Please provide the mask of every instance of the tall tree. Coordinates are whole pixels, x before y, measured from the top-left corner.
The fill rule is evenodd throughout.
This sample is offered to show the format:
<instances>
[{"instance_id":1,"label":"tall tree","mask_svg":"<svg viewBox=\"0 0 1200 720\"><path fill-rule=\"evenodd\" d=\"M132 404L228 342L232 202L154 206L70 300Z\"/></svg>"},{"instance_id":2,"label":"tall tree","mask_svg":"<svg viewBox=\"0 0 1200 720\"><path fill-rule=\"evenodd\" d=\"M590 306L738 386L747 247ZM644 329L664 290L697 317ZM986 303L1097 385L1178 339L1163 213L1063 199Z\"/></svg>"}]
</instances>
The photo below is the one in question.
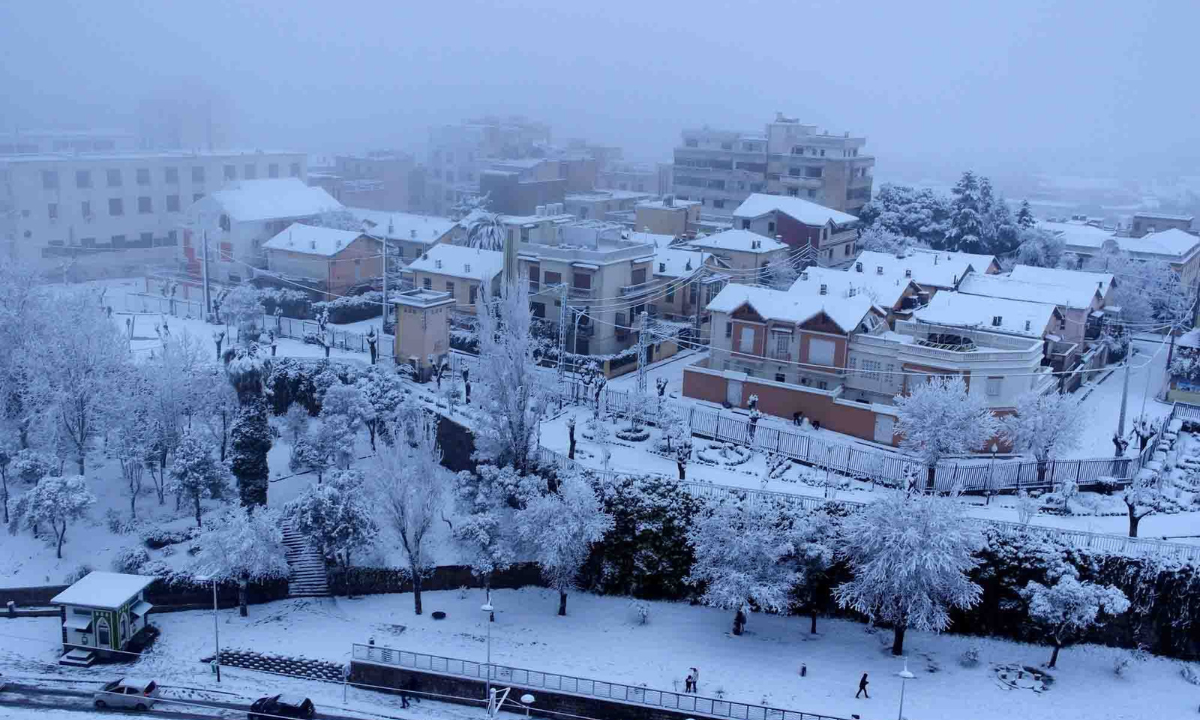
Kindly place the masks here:
<instances>
[{"instance_id":1,"label":"tall tree","mask_svg":"<svg viewBox=\"0 0 1200 720\"><path fill-rule=\"evenodd\" d=\"M242 618L248 615L248 583L287 578L290 572L286 559L282 533L282 518L277 510L266 508L240 507L230 509L217 517L197 539L199 550L193 564L196 572L218 580L236 581L239 588L239 611Z\"/></svg>"},{"instance_id":2,"label":"tall tree","mask_svg":"<svg viewBox=\"0 0 1200 720\"><path fill-rule=\"evenodd\" d=\"M1149 469L1141 469L1122 493L1122 499L1127 506L1129 537L1137 537L1140 523L1143 518L1151 514L1172 512L1182 509L1181 503L1170 493L1171 481L1161 472Z\"/></svg>"},{"instance_id":3,"label":"tall tree","mask_svg":"<svg viewBox=\"0 0 1200 720\"><path fill-rule=\"evenodd\" d=\"M473 574L488 588L493 574L510 566L516 559L514 520L515 509L509 500L516 497L521 478L511 466L501 468L488 464L479 466L477 473L459 472L455 479L456 518L452 531L455 539L468 557Z\"/></svg>"},{"instance_id":4,"label":"tall tree","mask_svg":"<svg viewBox=\"0 0 1200 720\"><path fill-rule=\"evenodd\" d=\"M480 414L476 434L476 457L500 465L510 464L522 475L529 470L536 445L540 418L545 406L546 394L543 380L536 369L534 353L537 345L531 334L532 318L530 310L528 283L514 278L504 284L498 297L485 296L483 305L478 314L480 357L478 368Z\"/></svg>"},{"instance_id":5,"label":"tall tree","mask_svg":"<svg viewBox=\"0 0 1200 720\"><path fill-rule=\"evenodd\" d=\"M323 556L341 565L348 574L352 564L352 555L373 545L379 529L374 518L374 509L363 490L364 480L362 475L355 471L343 471L332 474L328 482L308 485L300 495L285 507L284 515L298 533L307 538L322 552Z\"/></svg>"},{"instance_id":6,"label":"tall tree","mask_svg":"<svg viewBox=\"0 0 1200 720\"><path fill-rule=\"evenodd\" d=\"M549 585L559 593L558 615L566 616L568 592L575 587L576 580L592 546L601 540L613 526L613 518L606 513L590 483L579 472L568 472L558 477L556 490L528 498L524 506L516 515L517 535L531 554Z\"/></svg>"},{"instance_id":7,"label":"tall tree","mask_svg":"<svg viewBox=\"0 0 1200 720\"><path fill-rule=\"evenodd\" d=\"M197 527L202 527L202 500L209 498L218 499L223 497L228 487L228 469L213 456L211 444L197 435L185 432L176 451L170 470L170 489L192 501Z\"/></svg>"},{"instance_id":8,"label":"tall tree","mask_svg":"<svg viewBox=\"0 0 1200 720\"><path fill-rule=\"evenodd\" d=\"M1068 566L1068 571L1052 585L1048 586L1032 581L1027 584L1021 595L1027 600L1030 619L1040 626L1054 647L1047 667L1055 669L1060 650L1076 636L1097 624L1101 614L1116 616L1127 611L1131 603L1120 589L1111 585L1105 586L1079 580L1076 571Z\"/></svg>"},{"instance_id":9,"label":"tall tree","mask_svg":"<svg viewBox=\"0 0 1200 720\"><path fill-rule=\"evenodd\" d=\"M957 500L931 495L914 495L891 490L844 521L840 552L851 568L853 579L835 587L835 597L839 605L892 625L894 634L892 654L902 656L905 633L909 628L938 631L946 629L950 623L949 609L966 609L978 604L982 590L967 575L979 562L974 553L980 540Z\"/></svg>"},{"instance_id":10,"label":"tall tree","mask_svg":"<svg viewBox=\"0 0 1200 720\"><path fill-rule=\"evenodd\" d=\"M227 349L224 355L226 375L238 396L239 409L230 432L231 457L230 467L237 480L241 502L243 506L266 505L269 482L268 452L271 446L271 434L263 392L263 379L269 370L270 359L259 345L249 342Z\"/></svg>"},{"instance_id":11,"label":"tall tree","mask_svg":"<svg viewBox=\"0 0 1200 720\"><path fill-rule=\"evenodd\" d=\"M468 247L494 251L503 251L507 230L503 222L503 216L483 209L475 209L460 221L460 226L465 229L463 243Z\"/></svg>"},{"instance_id":12,"label":"tall tree","mask_svg":"<svg viewBox=\"0 0 1200 720\"><path fill-rule=\"evenodd\" d=\"M221 307L225 314L225 320L236 327L238 333L238 341L242 343L257 342L260 334L264 311L261 292L256 288L246 282L235 287L222 296Z\"/></svg>"},{"instance_id":13,"label":"tall tree","mask_svg":"<svg viewBox=\"0 0 1200 720\"><path fill-rule=\"evenodd\" d=\"M969 393L964 380L958 375L950 377L931 377L927 383L916 379L906 395L897 395L895 401L898 412L897 432L902 436L901 447L915 453L927 467L929 489L933 488L936 464L944 457L979 450L995 434L997 423L981 393Z\"/></svg>"},{"instance_id":14,"label":"tall tree","mask_svg":"<svg viewBox=\"0 0 1200 720\"><path fill-rule=\"evenodd\" d=\"M1015 412L1004 417L1000 422L1001 434L1011 442L1014 451L1032 455L1038 461L1038 482L1044 481L1047 464L1050 458L1059 456L1075 448L1079 443L1086 425L1079 398L1074 395L1059 393L1043 394L1031 392L1018 397Z\"/></svg>"},{"instance_id":15,"label":"tall tree","mask_svg":"<svg viewBox=\"0 0 1200 720\"><path fill-rule=\"evenodd\" d=\"M1065 243L1059 235L1040 227L1020 227L1017 234L1018 244L1016 259L1016 263L1038 267L1056 268L1061 266L1065 259Z\"/></svg>"},{"instance_id":16,"label":"tall tree","mask_svg":"<svg viewBox=\"0 0 1200 720\"><path fill-rule=\"evenodd\" d=\"M88 488L85 478L79 475L64 477L47 475L40 480L17 501L18 510L10 523L10 531L20 524L35 530L39 526L52 528L56 545L56 558L62 559L62 548L69 524L86 516L88 511L96 502L96 498Z\"/></svg>"},{"instance_id":17,"label":"tall tree","mask_svg":"<svg viewBox=\"0 0 1200 720\"><path fill-rule=\"evenodd\" d=\"M978 253L983 251L984 231L984 221L981 209L981 191L979 179L972 171L968 170L962 176L952 190L953 199L951 203L949 226L946 236L946 249L963 252ZM988 190L990 199L990 184Z\"/></svg>"},{"instance_id":18,"label":"tall tree","mask_svg":"<svg viewBox=\"0 0 1200 720\"><path fill-rule=\"evenodd\" d=\"M1037 220L1033 214L1028 200L1023 200L1016 216L1016 224L1023 229L1029 229L1034 228L1037 224Z\"/></svg>"}]
</instances>

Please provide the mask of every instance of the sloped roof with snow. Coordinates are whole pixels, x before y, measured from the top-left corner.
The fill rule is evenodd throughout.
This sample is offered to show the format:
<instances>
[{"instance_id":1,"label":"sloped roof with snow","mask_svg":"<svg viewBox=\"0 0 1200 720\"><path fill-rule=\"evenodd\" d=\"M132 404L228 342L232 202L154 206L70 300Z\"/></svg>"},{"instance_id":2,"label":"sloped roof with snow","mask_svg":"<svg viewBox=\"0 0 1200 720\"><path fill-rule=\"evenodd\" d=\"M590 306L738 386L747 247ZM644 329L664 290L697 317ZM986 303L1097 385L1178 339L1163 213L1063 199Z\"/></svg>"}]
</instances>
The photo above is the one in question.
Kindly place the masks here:
<instances>
[{"instance_id":1,"label":"sloped roof with snow","mask_svg":"<svg viewBox=\"0 0 1200 720\"><path fill-rule=\"evenodd\" d=\"M956 260L964 260L970 263L975 273L986 273L993 263L999 267L999 262L994 255L969 253L963 252L955 252L943 250L939 251L926 248L912 248L913 253L937 254L941 256L941 262L947 259Z\"/></svg>"},{"instance_id":2,"label":"sloped roof with snow","mask_svg":"<svg viewBox=\"0 0 1200 720\"><path fill-rule=\"evenodd\" d=\"M1180 259L1192 253L1200 243L1200 238L1177 228L1173 228L1164 231L1148 234L1140 238L1117 238L1119 244L1122 249L1132 253L1145 253L1169 256Z\"/></svg>"},{"instance_id":3,"label":"sloped roof with snow","mask_svg":"<svg viewBox=\"0 0 1200 720\"><path fill-rule=\"evenodd\" d=\"M954 257L954 253L911 253L901 258L893 254L870 251L863 251L856 260L864 266L864 274L871 273L879 274L879 268L883 268L882 274L891 278L910 279L920 286L943 288L954 288L974 266L966 258Z\"/></svg>"},{"instance_id":4,"label":"sloped roof with snow","mask_svg":"<svg viewBox=\"0 0 1200 720\"><path fill-rule=\"evenodd\" d=\"M667 234L659 234L644 232L628 232L625 238L632 242L654 245L657 248L665 248L670 246L676 240L676 236Z\"/></svg>"},{"instance_id":5,"label":"sloped roof with snow","mask_svg":"<svg viewBox=\"0 0 1200 720\"><path fill-rule=\"evenodd\" d=\"M393 240L414 240L422 242L432 242L439 239L455 227L456 222L445 217L347 207L346 210L360 222L367 221L374 224L367 232L377 237L385 236Z\"/></svg>"},{"instance_id":6,"label":"sloped roof with snow","mask_svg":"<svg viewBox=\"0 0 1200 720\"><path fill-rule=\"evenodd\" d=\"M1051 303L1061 307L1080 309L1089 309L1099 292L1096 286L1085 287L1023 281L1007 276L971 273L959 285L959 292L995 298L1019 300L1028 302Z\"/></svg>"},{"instance_id":7,"label":"sloped roof with snow","mask_svg":"<svg viewBox=\"0 0 1200 720\"><path fill-rule=\"evenodd\" d=\"M1071 270L1055 268L1046 268L1024 265L1016 265L1009 275L1015 280L1049 284L1061 286L1097 290L1103 295L1107 293L1114 284L1114 275L1109 273L1092 272L1079 270Z\"/></svg>"},{"instance_id":8,"label":"sloped roof with snow","mask_svg":"<svg viewBox=\"0 0 1200 720\"><path fill-rule=\"evenodd\" d=\"M503 270L504 261L502 252L441 243L434 245L413 262L406 267L404 271L417 271L483 281L500 274Z\"/></svg>"},{"instance_id":9,"label":"sloped roof with snow","mask_svg":"<svg viewBox=\"0 0 1200 720\"><path fill-rule=\"evenodd\" d=\"M1059 314L1056 305L975 295L958 292L938 292L925 307L914 312L914 317L917 321L953 327L974 328L1029 337L1042 337L1052 319ZM999 317L999 323L993 322Z\"/></svg>"},{"instance_id":10,"label":"sloped roof with snow","mask_svg":"<svg viewBox=\"0 0 1200 720\"><path fill-rule=\"evenodd\" d=\"M363 235L359 232L307 225L293 222L290 226L263 244L263 248L267 250L286 251L328 257L334 256Z\"/></svg>"},{"instance_id":11,"label":"sloped roof with snow","mask_svg":"<svg viewBox=\"0 0 1200 720\"><path fill-rule=\"evenodd\" d=\"M308 217L335 210L340 210L343 206L323 189L306 185L297 178L245 180L228 183L210 195L230 217L239 221L251 221Z\"/></svg>"},{"instance_id":12,"label":"sloped roof with snow","mask_svg":"<svg viewBox=\"0 0 1200 720\"><path fill-rule=\"evenodd\" d=\"M866 295L857 294L852 296L842 293L831 293L827 295L800 293L730 283L708 304L707 309L714 312L731 313L747 304L757 313L766 319L799 325L823 313L846 333L853 332L871 310L873 303Z\"/></svg>"},{"instance_id":13,"label":"sloped roof with snow","mask_svg":"<svg viewBox=\"0 0 1200 720\"><path fill-rule=\"evenodd\" d=\"M813 226L823 226L831 220L838 226L857 222L857 217L807 200L796 197L754 193L739 205L732 215L737 218L756 218L776 211L781 212L806 225Z\"/></svg>"},{"instance_id":14,"label":"sloped roof with snow","mask_svg":"<svg viewBox=\"0 0 1200 720\"><path fill-rule=\"evenodd\" d=\"M154 581L155 577L107 572L93 571L51 599L51 604L78 605L92 607L115 609L135 596Z\"/></svg>"},{"instance_id":15,"label":"sloped roof with snow","mask_svg":"<svg viewBox=\"0 0 1200 720\"><path fill-rule=\"evenodd\" d=\"M753 253L757 254L774 252L788 249L787 245L774 239L765 237L747 230L732 229L707 236L699 237L687 242L688 246L702 248L714 251L732 251Z\"/></svg>"},{"instance_id":16,"label":"sloped roof with snow","mask_svg":"<svg viewBox=\"0 0 1200 720\"><path fill-rule=\"evenodd\" d=\"M852 268L848 270L837 270L815 266L805 269L787 291L798 295L819 294L820 285L825 284L829 293L848 295L852 288L856 295L864 294L877 306L885 311L893 309L900 301L905 291L914 284L911 280L888 275L879 275L865 269L861 274Z\"/></svg>"},{"instance_id":17,"label":"sloped roof with snow","mask_svg":"<svg viewBox=\"0 0 1200 720\"><path fill-rule=\"evenodd\" d=\"M718 263L723 266L719 259L707 252L702 251L677 248L662 247L655 250L653 263L652 274L659 277L684 277L694 273L707 263Z\"/></svg>"},{"instance_id":18,"label":"sloped roof with snow","mask_svg":"<svg viewBox=\"0 0 1200 720\"><path fill-rule=\"evenodd\" d=\"M1116 239L1114 231L1075 221L1063 222L1042 221L1039 226L1060 236L1066 244L1080 247L1099 248L1103 246L1106 241Z\"/></svg>"}]
</instances>

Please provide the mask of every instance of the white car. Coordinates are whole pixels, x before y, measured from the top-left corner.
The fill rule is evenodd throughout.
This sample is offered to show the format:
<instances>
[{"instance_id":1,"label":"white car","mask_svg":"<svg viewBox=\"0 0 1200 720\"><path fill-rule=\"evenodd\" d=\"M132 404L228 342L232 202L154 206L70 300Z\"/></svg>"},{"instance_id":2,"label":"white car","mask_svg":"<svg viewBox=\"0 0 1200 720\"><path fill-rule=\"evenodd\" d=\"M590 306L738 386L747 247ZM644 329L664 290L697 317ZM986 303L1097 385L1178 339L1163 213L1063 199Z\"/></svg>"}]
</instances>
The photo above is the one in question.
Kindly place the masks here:
<instances>
[{"instance_id":1,"label":"white car","mask_svg":"<svg viewBox=\"0 0 1200 720\"><path fill-rule=\"evenodd\" d=\"M160 693L158 684L151 680L132 678L121 678L105 684L94 696L94 706L100 710L108 707L117 708L127 708L141 711L148 710L153 707Z\"/></svg>"}]
</instances>

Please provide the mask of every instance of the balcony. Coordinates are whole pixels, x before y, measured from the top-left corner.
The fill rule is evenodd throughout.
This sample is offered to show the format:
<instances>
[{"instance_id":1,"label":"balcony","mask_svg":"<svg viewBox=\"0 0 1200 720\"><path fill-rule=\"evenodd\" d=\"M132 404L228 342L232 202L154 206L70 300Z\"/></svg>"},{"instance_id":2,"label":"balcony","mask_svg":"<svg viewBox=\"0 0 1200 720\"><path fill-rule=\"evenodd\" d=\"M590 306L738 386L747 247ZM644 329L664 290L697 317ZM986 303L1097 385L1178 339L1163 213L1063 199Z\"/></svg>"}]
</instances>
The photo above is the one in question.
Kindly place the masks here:
<instances>
[{"instance_id":1,"label":"balcony","mask_svg":"<svg viewBox=\"0 0 1200 720\"><path fill-rule=\"evenodd\" d=\"M569 287L569 298L579 300L592 300L598 297L595 288L584 288L573 286Z\"/></svg>"},{"instance_id":2,"label":"balcony","mask_svg":"<svg viewBox=\"0 0 1200 720\"><path fill-rule=\"evenodd\" d=\"M792 356L790 352L770 351L768 353L768 357L773 360L784 362L791 362Z\"/></svg>"},{"instance_id":3,"label":"balcony","mask_svg":"<svg viewBox=\"0 0 1200 720\"><path fill-rule=\"evenodd\" d=\"M623 286L619 288L619 294L624 297L626 296L641 295L646 294L657 285L653 283L641 283Z\"/></svg>"}]
</instances>

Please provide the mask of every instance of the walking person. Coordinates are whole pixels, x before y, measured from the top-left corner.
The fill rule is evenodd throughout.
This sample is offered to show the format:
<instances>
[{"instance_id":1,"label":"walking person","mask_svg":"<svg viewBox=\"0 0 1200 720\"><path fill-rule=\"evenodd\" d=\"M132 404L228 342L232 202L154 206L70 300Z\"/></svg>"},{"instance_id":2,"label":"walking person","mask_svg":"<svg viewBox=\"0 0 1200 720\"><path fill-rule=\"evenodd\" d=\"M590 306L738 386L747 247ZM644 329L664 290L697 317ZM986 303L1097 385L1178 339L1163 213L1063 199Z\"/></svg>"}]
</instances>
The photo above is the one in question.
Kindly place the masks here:
<instances>
[{"instance_id":1,"label":"walking person","mask_svg":"<svg viewBox=\"0 0 1200 720\"><path fill-rule=\"evenodd\" d=\"M692 682L692 693L697 695L698 691L698 686L699 672L697 667L690 668L691 672Z\"/></svg>"},{"instance_id":2,"label":"walking person","mask_svg":"<svg viewBox=\"0 0 1200 720\"><path fill-rule=\"evenodd\" d=\"M860 694L866 697L866 699L870 699L867 691L868 681L868 674L864 673L860 681L857 693L855 697L858 698Z\"/></svg>"}]
</instances>

